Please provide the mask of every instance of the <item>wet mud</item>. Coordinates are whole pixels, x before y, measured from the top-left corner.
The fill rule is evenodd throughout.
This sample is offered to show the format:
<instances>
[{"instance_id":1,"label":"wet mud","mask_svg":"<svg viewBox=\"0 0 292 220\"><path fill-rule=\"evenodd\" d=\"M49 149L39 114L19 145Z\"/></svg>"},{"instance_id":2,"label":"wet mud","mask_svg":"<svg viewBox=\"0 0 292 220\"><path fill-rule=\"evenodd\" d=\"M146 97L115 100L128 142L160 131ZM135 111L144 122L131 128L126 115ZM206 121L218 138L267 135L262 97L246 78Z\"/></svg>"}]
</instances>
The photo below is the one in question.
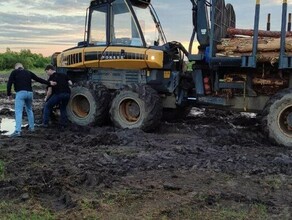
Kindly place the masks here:
<instances>
[{"instance_id":1,"label":"wet mud","mask_svg":"<svg viewBox=\"0 0 292 220\"><path fill-rule=\"evenodd\" d=\"M215 110L194 109L188 117L176 122L163 122L158 130L152 133L146 133L140 130L117 129L111 125L100 127L82 127L71 124L65 129L60 129L56 123L48 128L37 128L33 134L24 127L21 138L9 138L2 132L0 136L0 159L5 165L4 175L0 180L0 199L15 204L37 204L55 214L57 219L99 218L104 219L162 219L193 219L189 213L217 210L221 207L237 210L246 210L248 217L257 204L265 209L264 216L270 219L291 219L292 207L292 150L270 143L261 130L256 117L245 114ZM13 103L9 102L2 96L1 102L5 108L0 111L0 118L13 118L13 113L9 109L13 108ZM42 105L42 95L36 95L34 109L36 119L40 117Z\"/></svg>"}]
</instances>

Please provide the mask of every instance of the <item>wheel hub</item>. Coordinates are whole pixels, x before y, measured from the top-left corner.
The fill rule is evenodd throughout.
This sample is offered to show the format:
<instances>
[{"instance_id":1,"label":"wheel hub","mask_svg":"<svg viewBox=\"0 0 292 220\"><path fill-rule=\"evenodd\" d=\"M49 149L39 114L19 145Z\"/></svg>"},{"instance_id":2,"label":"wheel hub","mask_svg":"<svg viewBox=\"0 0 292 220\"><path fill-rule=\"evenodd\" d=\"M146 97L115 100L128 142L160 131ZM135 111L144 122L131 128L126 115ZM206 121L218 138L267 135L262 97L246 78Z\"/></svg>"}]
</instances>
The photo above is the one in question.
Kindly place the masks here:
<instances>
[{"instance_id":1,"label":"wheel hub","mask_svg":"<svg viewBox=\"0 0 292 220\"><path fill-rule=\"evenodd\" d=\"M284 134L285 132L285 135L292 137L292 106L287 106L279 115L279 121L278 119L279 126L281 129Z\"/></svg>"},{"instance_id":2,"label":"wheel hub","mask_svg":"<svg viewBox=\"0 0 292 220\"><path fill-rule=\"evenodd\" d=\"M90 111L90 104L88 100L85 96L81 95L75 95L77 96L73 97L71 102L72 108L73 113L78 117L82 118L87 117Z\"/></svg>"},{"instance_id":3,"label":"wheel hub","mask_svg":"<svg viewBox=\"0 0 292 220\"><path fill-rule=\"evenodd\" d=\"M288 126L292 128L292 113L290 112L287 117L287 122Z\"/></svg>"},{"instance_id":4,"label":"wheel hub","mask_svg":"<svg viewBox=\"0 0 292 220\"><path fill-rule=\"evenodd\" d=\"M140 108L137 102L131 99L126 99L122 101L120 105L120 113L123 118L128 122L134 122L138 121L138 120L140 116Z\"/></svg>"}]
</instances>

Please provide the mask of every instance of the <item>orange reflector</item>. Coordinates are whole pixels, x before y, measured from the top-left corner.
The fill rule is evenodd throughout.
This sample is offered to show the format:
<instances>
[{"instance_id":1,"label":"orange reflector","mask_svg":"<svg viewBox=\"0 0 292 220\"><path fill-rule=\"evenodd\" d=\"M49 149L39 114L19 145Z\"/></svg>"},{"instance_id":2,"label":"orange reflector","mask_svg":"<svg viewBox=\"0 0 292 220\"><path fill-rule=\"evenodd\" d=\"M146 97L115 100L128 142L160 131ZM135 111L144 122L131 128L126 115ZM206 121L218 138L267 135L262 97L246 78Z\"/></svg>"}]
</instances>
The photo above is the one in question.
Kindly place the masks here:
<instances>
[{"instance_id":1,"label":"orange reflector","mask_svg":"<svg viewBox=\"0 0 292 220\"><path fill-rule=\"evenodd\" d=\"M171 75L170 71L164 71L164 78L168 79L169 77L170 79L170 73Z\"/></svg>"}]
</instances>

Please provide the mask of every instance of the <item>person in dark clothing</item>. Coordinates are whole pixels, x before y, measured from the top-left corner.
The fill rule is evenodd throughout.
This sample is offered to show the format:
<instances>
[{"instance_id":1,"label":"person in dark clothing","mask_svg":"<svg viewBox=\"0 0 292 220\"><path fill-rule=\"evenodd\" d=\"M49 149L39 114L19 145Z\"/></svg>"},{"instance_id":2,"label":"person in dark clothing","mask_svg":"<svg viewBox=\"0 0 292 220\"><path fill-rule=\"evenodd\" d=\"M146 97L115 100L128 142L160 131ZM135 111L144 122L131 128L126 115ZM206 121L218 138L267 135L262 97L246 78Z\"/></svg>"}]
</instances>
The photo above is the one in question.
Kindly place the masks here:
<instances>
[{"instance_id":1,"label":"person in dark clothing","mask_svg":"<svg viewBox=\"0 0 292 220\"><path fill-rule=\"evenodd\" d=\"M44 115L44 110L46 103L52 95L52 88L49 87L51 86L47 86L46 89L46 95L44 99L44 103L43 104L41 117L39 118L37 122L37 126L41 126L42 124L43 119ZM56 116L56 110L59 109L59 105L57 105L53 107L51 112L50 113L50 120L54 123L58 121L57 117ZM49 79L49 74L48 77Z\"/></svg>"},{"instance_id":2,"label":"person in dark clothing","mask_svg":"<svg viewBox=\"0 0 292 220\"><path fill-rule=\"evenodd\" d=\"M32 79L40 83L48 85L56 85L53 81L50 82L38 77L33 73L29 71L24 69L22 63L15 63L15 70L12 71L9 77L7 85L7 95L9 100L13 99L12 98L11 93L12 84L14 85L14 89L16 93L15 100L15 120L16 124L14 133L11 134L10 137L17 137L21 136L21 130L23 111L24 106L28 117L29 129L30 131L34 131L34 116L32 108L33 93L32 86Z\"/></svg>"},{"instance_id":3,"label":"person in dark clothing","mask_svg":"<svg viewBox=\"0 0 292 220\"><path fill-rule=\"evenodd\" d=\"M47 97L46 95L44 110L42 127L48 127L50 115L54 106L59 105L60 109L60 126L62 127L66 126L67 121L67 117L66 108L70 98L71 91L69 85L73 85L71 81L66 74L57 73L53 65L47 65L46 69L45 70L49 76L49 77L48 81L52 81L57 83L57 85L49 87L47 93Z\"/></svg>"}]
</instances>

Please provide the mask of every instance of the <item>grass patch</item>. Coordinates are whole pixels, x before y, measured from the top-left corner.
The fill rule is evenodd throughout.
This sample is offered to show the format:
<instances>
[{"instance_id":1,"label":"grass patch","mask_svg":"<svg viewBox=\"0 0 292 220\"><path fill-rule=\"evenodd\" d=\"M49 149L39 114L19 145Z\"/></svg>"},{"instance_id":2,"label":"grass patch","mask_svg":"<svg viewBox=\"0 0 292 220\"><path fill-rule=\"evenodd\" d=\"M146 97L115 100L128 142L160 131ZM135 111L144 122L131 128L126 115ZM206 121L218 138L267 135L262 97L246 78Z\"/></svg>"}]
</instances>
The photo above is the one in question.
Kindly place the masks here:
<instances>
[{"instance_id":1,"label":"grass patch","mask_svg":"<svg viewBox=\"0 0 292 220\"><path fill-rule=\"evenodd\" d=\"M99 192L97 194L97 198L93 199L89 199L85 198L81 199L78 203L80 208L78 210L79 218L91 220L95 219L116 219L123 220L132 219L136 219L136 214L134 210L138 210L132 205L137 203L140 196L138 196L135 190L126 189L121 191Z\"/></svg>"},{"instance_id":2,"label":"grass patch","mask_svg":"<svg viewBox=\"0 0 292 220\"><path fill-rule=\"evenodd\" d=\"M0 92L3 93L1 92L6 92L7 86L7 82L10 74L12 70L12 69L10 70L0 70L0 78L1 76L0 83ZM34 69L30 69L30 71L34 73L38 76L44 79L47 79L47 75L44 70L43 68L38 68Z\"/></svg>"},{"instance_id":3,"label":"grass patch","mask_svg":"<svg viewBox=\"0 0 292 220\"><path fill-rule=\"evenodd\" d=\"M0 160L0 180L3 179L4 179L4 175L5 169L4 161Z\"/></svg>"},{"instance_id":4,"label":"grass patch","mask_svg":"<svg viewBox=\"0 0 292 220\"><path fill-rule=\"evenodd\" d=\"M283 184L280 176L274 175L270 176L268 176L263 179L262 182L263 180L263 185L271 189L272 190L279 190L282 186Z\"/></svg>"},{"instance_id":5,"label":"grass patch","mask_svg":"<svg viewBox=\"0 0 292 220\"><path fill-rule=\"evenodd\" d=\"M8 78L10 74L13 70L14 69L6 69L4 70L0 70L0 75L4 76L8 76L6 77Z\"/></svg>"},{"instance_id":6,"label":"grass patch","mask_svg":"<svg viewBox=\"0 0 292 220\"><path fill-rule=\"evenodd\" d=\"M212 205L206 204L206 196L200 195L199 201L190 201L180 200L180 196L171 193L167 196L157 200L157 204L153 199L153 195L146 192L138 192L130 189L128 190L123 190L116 192L104 192L99 195L100 198L93 203L90 201L83 201L82 210L86 213L91 213L92 218L94 216L98 219L141 219L150 220L159 219L163 220L172 219L184 219L188 220L192 219L201 220L224 220L228 219L245 220L249 219L258 220L264 220L269 218L267 207L262 204L231 203L223 201L219 201ZM96 207L98 207L98 212L94 212L94 207L96 211ZM167 198L171 199L169 200L163 200Z\"/></svg>"},{"instance_id":7,"label":"grass patch","mask_svg":"<svg viewBox=\"0 0 292 220\"><path fill-rule=\"evenodd\" d=\"M167 219L171 216L175 216L179 219L186 219L209 220L224 220L228 219L245 220L249 219L258 220L263 220L268 219L268 215L266 206L259 204L254 204L246 209L237 207L233 207L221 206L220 205L213 207L201 207L203 208L188 206L182 206L177 210L173 211L173 210L169 211L166 215L160 215L161 219Z\"/></svg>"},{"instance_id":8,"label":"grass patch","mask_svg":"<svg viewBox=\"0 0 292 220\"><path fill-rule=\"evenodd\" d=\"M112 205L118 205L120 206L129 205L131 201L132 202L139 198L139 194L134 190L129 189L125 189L117 192L105 192L102 194L102 198L100 201L101 204Z\"/></svg>"},{"instance_id":9,"label":"grass patch","mask_svg":"<svg viewBox=\"0 0 292 220\"><path fill-rule=\"evenodd\" d=\"M6 83L0 83L0 92L2 92L6 91L7 86Z\"/></svg>"},{"instance_id":10,"label":"grass patch","mask_svg":"<svg viewBox=\"0 0 292 220\"><path fill-rule=\"evenodd\" d=\"M57 218L49 211L44 209L38 210L29 210L22 206L18 206L14 204L5 202L0 202L0 219L7 220L17 220L21 219L38 220L53 220Z\"/></svg>"},{"instance_id":11,"label":"grass patch","mask_svg":"<svg viewBox=\"0 0 292 220\"><path fill-rule=\"evenodd\" d=\"M9 76L12 70L12 69L8 70L0 70L0 74L5 76Z\"/></svg>"},{"instance_id":12,"label":"grass patch","mask_svg":"<svg viewBox=\"0 0 292 220\"><path fill-rule=\"evenodd\" d=\"M79 202L80 207L81 207L78 212L82 217L82 219L86 219L90 220L97 219L102 219L100 218L99 217L99 211L97 211L99 207L99 206L98 202L84 198L80 201Z\"/></svg>"},{"instance_id":13,"label":"grass patch","mask_svg":"<svg viewBox=\"0 0 292 220\"><path fill-rule=\"evenodd\" d=\"M33 69L29 69L29 71L30 71L41 77L46 77L47 75L44 70L44 68L35 68ZM10 74L13 70L14 69L10 69L8 70L0 70L0 74L5 77L6 76L7 78L7 80Z\"/></svg>"}]
</instances>

